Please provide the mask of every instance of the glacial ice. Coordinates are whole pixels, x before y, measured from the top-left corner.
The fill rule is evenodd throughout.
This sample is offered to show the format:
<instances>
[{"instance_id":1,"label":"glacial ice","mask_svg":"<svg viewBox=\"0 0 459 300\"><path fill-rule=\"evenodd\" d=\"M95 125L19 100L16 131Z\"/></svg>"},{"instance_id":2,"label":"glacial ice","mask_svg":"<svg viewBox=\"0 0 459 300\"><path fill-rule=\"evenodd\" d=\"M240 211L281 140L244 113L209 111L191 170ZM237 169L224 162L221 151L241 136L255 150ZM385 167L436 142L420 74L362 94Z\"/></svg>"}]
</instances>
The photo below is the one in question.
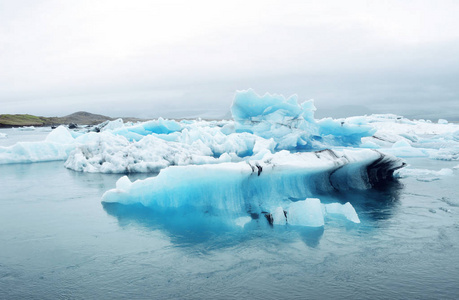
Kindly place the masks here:
<instances>
[{"instance_id":1,"label":"glacial ice","mask_svg":"<svg viewBox=\"0 0 459 300\"><path fill-rule=\"evenodd\" d=\"M332 218L344 219L350 222L358 224L360 220L353 206L348 202L344 204L338 203L332 203L324 204L317 198L306 198L305 200L293 201L285 201L282 203L283 207L280 206L273 209L270 213L265 212L266 219L274 226L287 226L320 227L325 226L325 220ZM252 220L247 216L245 217L240 217L235 220L235 225L243 227Z\"/></svg>"},{"instance_id":2,"label":"glacial ice","mask_svg":"<svg viewBox=\"0 0 459 300\"><path fill-rule=\"evenodd\" d=\"M104 122L86 132L69 130L62 126L50 132L43 142L22 142L9 147L0 147L0 164L63 160L65 167L76 171L106 173L160 172L158 176L132 183L126 176L119 179L115 189L107 191L102 198L104 203L118 203L124 205L141 205L152 208L160 212L181 209L231 218L237 226L244 227L256 216L261 216L274 226L282 225L320 227L330 218L343 218L353 223L361 222L351 203L323 203L316 197L320 194L382 187L394 178L413 177L421 181L437 180L452 173L451 168L438 171L424 170L397 170L405 165L398 157L422 157L445 160L459 160L459 125L441 119L436 122L421 120L410 120L396 115L384 114L336 119L326 118L318 120L314 118L315 107L313 101L299 102L297 95L286 98L281 95L267 93L261 96L250 89L236 92L231 109L233 119L220 121L186 120L179 121L162 119L136 123L125 123L120 119Z\"/></svg>"},{"instance_id":3,"label":"glacial ice","mask_svg":"<svg viewBox=\"0 0 459 300\"><path fill-rule=\"evenodd\" d=\"M4 133L1 133L0 131L0 139L3 139L8 137L8 135Z\"/></svg>"},{"instance_id":4,"label":"glacial ice","mask_svg":"<svg viewBox=\"0 0 459 300\"><path fill-rule=\"evenodd\" d=\"M234 121L236 132L248 132L267 139L272 138L277 144L275 149L305 149L324 148L325 143L330 146L335 145L357 145L362 137L369 136L373 133L374 129L367 125L364 119L361 119L362 122L346 122L329 118L318 121L314 120L314 112L316 109L311 99L299 104L297 94L286 99L281 95L267 93L261 97L251 89L244 91L238 91L235 96L231 109Z\"/></svg>"},{"instance_id":5,"label":"glacial ice","mask_svg":"<svg viewBox=\"0 0 459 300\"><path fill-rule=\"evenodd\" d=\"M356 223L360 222L356 213L348 206L322 206L319 199L308 199L303 201L294 201L290 199L305 199L318 193L356 189L368 189L392 178L392 172L404 165L401 161L372 150L344 150L338 151L328 151L293 153L282 151L272 154L266 154L262 160L208 165L171 166L161 171L158 176L132 182L125 176L118 181L115 188L106 192L101 201L108 203L117 203L125 205L139 204L164 213L171 209L178 210L204 212L215 215L240 217L246 215L265 215L271 224L280 225L286 224L313 227L323 226L325 214L333 215L340 214L350 221Z\"/></svg>"},{"instance_id":6,"label":"glacial ice","mask_svg":"<svg viewBox=\"0 0 459 300\"><path fill-rule=\"evenodd\" d=\"M45 141L39 142L19 142L12 146L6 147L0 147L0 164L21 163L26 163L46 161L63 160L67 158L69 154L74 148L75 141L69 132L65 127L61 126L51 132L47 137Z\"/></svg>"},{"instance_id":7,"label":"glacial ice","mask_svg":"<svg viewBox=\"0 0 459 300\"><path fill-rule=\"evenodd\" d=\"M435 123L419 120L410 120L394 115L376 115L336 119L327 118L319 120L314 119L315 106L311 100L299 104L297 95L286 98L280 95L267 94L260 96L251 90L237 92L231 109L234 121L218 121L186 120L179 122L172 120L159 119L136 124L128 123L124 124L121 119L105 122L97 126L89 133L70 131L70 135L63 133L63 126L50 133L50 139L30 145L25 144L0 148L0 163L15 163L54 160L67 160L66 167L77 171L111 173L148 172L156 172L163 168L175 165L202 164L246 161L252 159L261 159L267 152L274 153L283 149L291 151L311 151L343 147L353 147L377 149L381 152L401 157L425 157L444 160L459 160L459 125L442 121Z\"/></svg>"},{"instance_id":8,"label":"glacial ice","mask_svg":"<svg viewBox=\"0 0 459 300\"><path fill-rule=\"evenodd\" d=\"M324 214L320 200L316 198L308 198L302 201L297 201L290 204L287 213L287 221L289 225L297 226L318 227L324 226Z\"/></svg>"}]
</instances>

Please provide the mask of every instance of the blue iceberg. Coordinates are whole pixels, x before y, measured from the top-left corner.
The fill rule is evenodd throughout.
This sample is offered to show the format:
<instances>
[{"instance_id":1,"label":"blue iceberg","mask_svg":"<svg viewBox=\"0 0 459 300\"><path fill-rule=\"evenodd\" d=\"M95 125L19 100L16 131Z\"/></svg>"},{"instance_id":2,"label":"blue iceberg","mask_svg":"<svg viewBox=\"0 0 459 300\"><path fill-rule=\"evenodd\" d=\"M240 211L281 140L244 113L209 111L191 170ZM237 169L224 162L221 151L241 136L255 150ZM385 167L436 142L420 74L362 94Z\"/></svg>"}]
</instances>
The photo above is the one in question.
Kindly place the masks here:
<instances>
[{"instance_id":1,"label":"blue iceberg","mask_svg":"<svg viewBox=\"0 0 459 300\"><path fill-rule=\"evenodd\" d=\"M394 157L387 156L373 150L347 150L337 151L327 150L327 151L292 153L285 151L266 155L262 160L206 165L174 166L162 170L158 176L132 182L125 176L119 179L115 189L107 191L103 196L102 201L108 203L119 203L125 205L135 205L140 204L161 213L166 213L171 210L195 211L201 213L233 219L239 224L249 216L264 216L270 224L286 224L316 227L324 225L324 217L327 213L331 216L340 214L354 223L360 222L355 211L349 208L349 204L342 209L338 206L322 206L319 199L315 200L306 199L321 193L337 191L362 190L380 186L393 179L393 172L405 165L402 161Z\"/></svg>"}]
</instances>

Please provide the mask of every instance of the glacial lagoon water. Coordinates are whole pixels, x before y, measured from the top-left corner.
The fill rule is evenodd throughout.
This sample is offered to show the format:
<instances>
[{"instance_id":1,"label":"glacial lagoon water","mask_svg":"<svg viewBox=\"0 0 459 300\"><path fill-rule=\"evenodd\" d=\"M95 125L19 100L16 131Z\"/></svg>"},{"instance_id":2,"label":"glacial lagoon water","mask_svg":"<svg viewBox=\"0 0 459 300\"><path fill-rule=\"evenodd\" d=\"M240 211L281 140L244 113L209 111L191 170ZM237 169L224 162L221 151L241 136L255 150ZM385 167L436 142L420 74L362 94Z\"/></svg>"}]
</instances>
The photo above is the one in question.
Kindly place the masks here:
<instances>
[{"instance_id":1,"label":"glacial lagoon water","mask_svg":"<svg viewBox=\"0 0 459 300\"><path fill-rule=\"evenodd\" d=\"M122 175L81 173L66 169L61 162L0 165L0 299L276 299L457 299L459 295L459 193L457 189L459 171L434 181L420 181L413 177L404 178L383 190L318 196L331 202L351 202L360 217L361 224L353 224L344 220L328 220L323 228L316 229L287 226L270 227L263 218L250 222L246 227L230 229L220 225L218 220L187 215L163 216L144 208L100 203L103 193L112 188ZM437 170L455 167L458 163L420 158L411 158L406 160L412 167ZM41 139L40 133L4 131L11 136L29 135L28 140ZM154 174L129 175L131 180L146 178Z\"/></svg>"}]
</instances>

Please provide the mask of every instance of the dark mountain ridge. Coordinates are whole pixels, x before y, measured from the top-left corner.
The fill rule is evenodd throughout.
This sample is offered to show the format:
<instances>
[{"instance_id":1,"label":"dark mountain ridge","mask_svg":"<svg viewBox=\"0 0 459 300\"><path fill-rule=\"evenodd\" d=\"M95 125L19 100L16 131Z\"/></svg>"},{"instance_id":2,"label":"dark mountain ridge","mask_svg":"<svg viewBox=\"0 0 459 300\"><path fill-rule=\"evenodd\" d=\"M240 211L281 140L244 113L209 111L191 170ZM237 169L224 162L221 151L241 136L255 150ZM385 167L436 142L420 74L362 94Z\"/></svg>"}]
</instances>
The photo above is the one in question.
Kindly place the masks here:
<instances>
[{"instance_id":1,"label":"dark mountain ridge","mask_svg":"<svg viewBox=\"0 0 459 300\"><path fill-rule=\"evenodd\" d=\"M88 112L83 111L79 111L66 116L60 117L49 117L37 116L26 114L0 114L0 128L18 127L27 126L48 126L67 125L71 124L82 125L96 125L108 120L112 120L117 119L106 116L97 114L93 114ZM140 121L145 121L137 118L131 118L123 118L124 121L129 121L133 122Z\"/></svg>"}]
</instances>

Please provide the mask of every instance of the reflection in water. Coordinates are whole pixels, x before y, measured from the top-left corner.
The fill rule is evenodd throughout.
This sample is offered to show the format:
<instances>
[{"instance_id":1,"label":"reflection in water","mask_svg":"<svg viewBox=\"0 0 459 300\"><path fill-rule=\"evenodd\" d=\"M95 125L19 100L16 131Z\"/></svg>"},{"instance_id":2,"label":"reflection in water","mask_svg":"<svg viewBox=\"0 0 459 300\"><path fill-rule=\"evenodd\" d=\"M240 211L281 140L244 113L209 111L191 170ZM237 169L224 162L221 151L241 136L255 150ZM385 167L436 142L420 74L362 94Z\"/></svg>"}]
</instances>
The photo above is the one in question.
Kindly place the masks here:
<instances>
[{"instance_id":1,"label":"reflection in water","mask_svg":"<svg viewBox=\"0 0 459 300\"><path fill-rule=\"evenodd\" d=\"M139 179L142 180L151 177L157 176L158 173L141 173L119 174L90 173L84 172L80 172L68 169L66 169L69 174L76 183L81 186L85 188L89 187L93 187L101 191L102 193L115 186L117 180L121 177L127 175L132 182L133 182ZM65 168L62 165L61 168Z\"/></svg>"},{"instance_id":2,"label":"reflection in water","mask_svg":"<svg viewBox=\"0 0 459 300\"><path fill-rule=\"evenodd\" d=\"M116 217L120 226L125 227L133 224L141 226L149 230L160 230L167 231L173 243L186 245L189 244L199 244L214 239L223 233L227 233L235 229L222 218L203 213L195 212L189 213L182 209L175 211L171 210L160 212L160 213L140 204L126 205L115 203L102 203L105 211L110 215Z\"/></svg>"},{"instance_id":3,"label":"reflection in water","mask_svg":"<svg viewBox=\"0 0 459 300\"><path fill-rule=\"evenodd\" d=\"M397 181L391 181L386 185L378 189L374 189L361 191L354 191L346 193L342 193L334 196L333 201L339 200L342 203L349 202L353 205L359 216L362 222L372 222L374 226L378 226L376 223L380 220L386 220L392 217L395 212L400 200L400 196L403 191L403 185Z\"/></svg>"},{"instance_id":4,"label":"reflection in water","mask_svg":"<svg viewBox=\"0 0 459 300\"><path fill-rule=\"evenodd\" d=\"M431 183L420 182L412 178L401 179L405 186L394 183L384 189L377 190L315 195L324 203L350 201L359 215L362 224L353 224L345 220L327 219L323 228L311 228L287 226L269 226L263 216L251 221L243 228L223 223L224 219L201 213L171 212L161 215L156 211L140 206L129 207L116 204L99 205L102 194L113 187L121 174L98 174L80 173L65 169L62 162L7 165L0 166L0 287L2 299L97 298L124 299L143 298L167 299L184 298L190 299L255 298L271 299L402 298L457 299L458 289L459 234L456 184L459 172L455 170L453 175ZM440 162L434 162L437 167L453 168L458 162ZM429 168L419 162L414 168Z\"/></svg>"},{"instance_id":5,"label":"reflection in water","mask_svg":"<svg viewBox=\"0 0 459 300\"><path fill-rule=\"evenodd\" d=\"M299 232L302 241L308 246L312 248L316 248L319 244L321 238L322 238L324 232L324 228L323 226L321 227L300 227L295 229Z\"/></svg>"},{"instance_id":6,"label":"reflection in water","mask_svg":"<svg viewBox=\"0 0 459 300\"><path fill-rule=\"evenodd\" d=\"M232 245L249 236L256 231L261 230L268 234L273 231L273 227L269 225L267 219L261 216L252 216L252 220L242 228L235 225L233 216L217 216L207 212L202 212L191 209L182 208L178 209L170 209L166 211L157 211L139 204L127 205L116 203L103 203L104 210L110 215L116 217L121 227L136 225L149 230L159 230L166 231L172 242L180 246L193 245L206 243L221 248ZM342 203L351 202L361 218L362 222L369 222L373 224L391 217L399 200L399 195L403 187L398 182L394 182L382 189L362 191L354 191L317 195L324 203L331 203L338 202ZM317 227L285 226L284 230L275 225L274 238L279 233L285 235L285 231L293 231L307 246L314 248L318 246L324 233L324 227ZM350 231L359 225L349 224L343 221L338 223ZM216 238L219 242L215 243Z\"/></svg>"}]
</instances>

